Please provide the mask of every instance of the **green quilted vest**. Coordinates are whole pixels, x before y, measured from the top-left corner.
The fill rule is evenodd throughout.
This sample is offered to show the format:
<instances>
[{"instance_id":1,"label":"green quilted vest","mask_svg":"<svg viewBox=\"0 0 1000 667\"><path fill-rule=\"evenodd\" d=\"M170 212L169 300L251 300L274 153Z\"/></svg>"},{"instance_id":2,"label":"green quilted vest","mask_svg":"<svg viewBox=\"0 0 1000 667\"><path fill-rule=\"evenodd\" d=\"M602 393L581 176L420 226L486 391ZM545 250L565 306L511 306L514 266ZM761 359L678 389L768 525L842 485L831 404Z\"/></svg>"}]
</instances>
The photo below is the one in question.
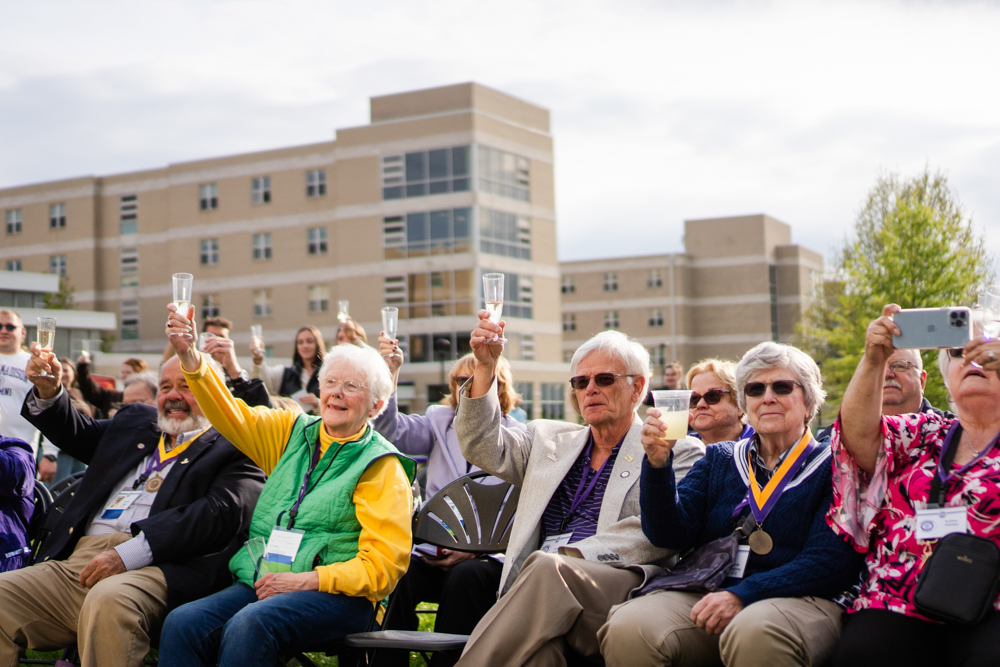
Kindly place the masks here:
<instances>
[{"instance_id":1,"label":"green quilted vest","mask_svg":"<svg viewBox=\"0 0 1000 667\"><path fill-rule=\"evenodd\" d=\"M306 531L290 571L298 573L309 571L317 566L346 561L357 556L361 527L356 517L353 495L359 479L372 462L384 456L393 455L398 457L412 483L415 467L413 461L401 455L395 447L370 427L362 440L342 444L333 442L320 459L310 479L309 490L299 508L293 528ZM296 421L284 452L265 484L253 513L249 537L269 538L272 528L280 521L282 527L288 527L289 511L294 505L318 442L322 418L302 415ZM253 587L255 568L246 548L242 546L230 560L229 567L235 579Z\"/></svg>"}]
</instances>

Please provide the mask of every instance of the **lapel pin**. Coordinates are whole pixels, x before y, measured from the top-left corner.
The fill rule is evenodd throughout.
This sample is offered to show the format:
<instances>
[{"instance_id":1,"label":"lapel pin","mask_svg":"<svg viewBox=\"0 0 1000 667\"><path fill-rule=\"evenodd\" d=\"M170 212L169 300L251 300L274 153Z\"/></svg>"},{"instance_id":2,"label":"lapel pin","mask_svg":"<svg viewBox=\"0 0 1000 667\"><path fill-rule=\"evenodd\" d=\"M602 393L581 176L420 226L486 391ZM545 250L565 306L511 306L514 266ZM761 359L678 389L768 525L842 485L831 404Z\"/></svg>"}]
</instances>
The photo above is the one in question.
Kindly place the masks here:
<instances>
[{"instance_id":1,"label":"lapel pin","mask_svg":"<svg viewBox=\"0 0 1000 667\"><path fill-rule=\"evenodd\" d=\"M189 459L187 458L186 458L181 461L182 466L183 465L189 463Z\"/></svg>"},{"instance_id":2,"label":"lapel pin","mask_svg":"<svg viewBox=\"0 0 1000 667\"><path fill-rule=\"evenodd\" d=\"M558 460L557 456L553 453L548 453L546 457L553 461L558 461Z\"/></svg>"},{"instance_id":3,"label":"lapel pin","mask_svg":"<svg viewBox=\"0 0 1000 667\"><path fill-rule=\"evenodd\" d=\"M630 474L630 472L626 470L621 473L621 477L623 478L627 478Z\"/></svg>"},{"instance_id":4,"label":"lapel pin","mask_svg":"<svg viewBox=\"0 0 1000 667\"><path fill-rule=\"evenodd\" d=\"M625 458L628 462L632 462L633 461L633 457L630 455L626 455Z\"/></svg>"},{"instance_id":5,"label":"lapel pin","mask_svg":"<svg viewBox=\"0 0 1000 667\"><path fill-rule=\"evenodd\" d=\"M143 443L139 443L138 445L138 449L144 449L145 445Z\"/></svg>"}]
</instances>

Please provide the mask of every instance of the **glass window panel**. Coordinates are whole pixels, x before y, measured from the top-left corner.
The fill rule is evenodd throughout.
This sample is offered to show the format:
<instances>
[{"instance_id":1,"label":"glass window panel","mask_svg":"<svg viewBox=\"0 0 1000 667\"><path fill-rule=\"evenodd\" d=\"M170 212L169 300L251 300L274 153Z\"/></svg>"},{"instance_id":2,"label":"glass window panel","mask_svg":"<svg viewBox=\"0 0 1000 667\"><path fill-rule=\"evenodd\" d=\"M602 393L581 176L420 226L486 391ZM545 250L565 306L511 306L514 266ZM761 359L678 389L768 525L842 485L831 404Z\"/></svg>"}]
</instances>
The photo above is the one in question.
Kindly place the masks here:
<instances>
[{"instance_id":1,"label":"glass window panel","mask_svg":"<svg viewBox=\"0 0 1000 667\"><path fill-rule=\"evenodd\" d=\"M454 232L455 239L462 238L468 238L470 234L470 227L471 209L467 208L459 208L453 210Z\"/></svg>"},{"instance_id":2,"label":"glass window panel","mask_svg":"<svg viewBox=\"0 0 1000 667\"><path fill-rule=\"evenodd\" d=\"M425 241L428 237L428 213L412 213L407 215L407 242L416 242Z\"/></svg>"},{"instance_id":3,"label":"glass window panel","mask_svg":"<svg viewBox=\"0 0 1000 667\"><path fill-rule=\"evenodd\" d=\"M414 303L426 302L430 300L429 295L428 276L425 274L410 274L408 277L408 290L409 302Z\"/></svg>"},{"instance_id":4,"label":"glass window panel","mask_svg":"<svg viewBox=\"0 0 1000 667\"><path fill-rule=\"evenodd\" d=\"M476 296L473 292L472 288L473 284L473 272L471 269L454 271L454 280L455 298L458 300L471 300Z\"/></svg>"},{"instance_id":5,"label":"glass window panel","mask_svg":"<svg viewBox=\"0 0 1000 667\"><path fill-rule=\"evenodd\" d=\"M414 305L409 307L409 318L422 318L429 317L429 309L427 305Z\"/></svg>"},{"instance_id":6,"label":"glass window panel","mask_svg":"<svg viewBox=\"0 0 1000 667\"><path fill-rule=\"evenodd\" d=\"M457 176L467 176L469 173L468 165L469 157L469 146L454 147L451 152L452 154L452 175Z\"/></svg>"},{"instance_id":7,"label":"glass window panel","mask_svg":"<svg viewBox=\"0 0 1000 667\"><path fill-rule=\"evenodd\" d=\"M428 151L429 179L441 179L449 176L448 169L448 151L444 149Z\"/></svg>"},{"instance_id":8,"label":"glass window panel","mask_svg":"<svg viewBox=\"0 0 1000 667\"><path fill-rule=\"evenodd\" d=\"M440 194L449 192L450 181L438 181L429 183L429 194Z\"/></svg>"},{"instance_id":9,"label":"glass window panel","mask_svg":"<svg viewBox=\"0 0 1000 667\"><path fill-rule=\"evenodd\" d=\"M457 178L452 181L452 190L455 192L462 192L470 190L469 182L470 183L469 179L465 178Z\"/></svg>"},{"instance_id":10,"label":"glass window panel","mask_svg":"<svg viewBox=\"0 0 1000 667\"><path fill-rule=\"evenodd\" d=\"M406 190L406 197L414 197L423 196L427 194L427 188L426 184L422 183L411 185L407 185Z\"/></svg>"},{"instance_id":11,"label":"glass window panel","mask_svg":"<svg viewBox=\"0 0 1000 667\"><path fill-rule=\"evenodd\" d=\"M448 209L443 211L432 211L430 214L430 236L431 240L437 240L451 238L451 213Z\"/></svg>"},{"instance_id":12,"label":"glass window panel","mask_svg":"<svg viewBox=\"0 0 1000 667\"><path fill-rule=\"evenodd\" d=\"M403 198L404 192L402 185L397 187L391 187L383 188L383 199L387 200Z\"/></svg>"},{"instance_id":13,"label":"glass window panel","mask_svg":"<svg viewBox=\"0 0 1000 667\"><path fill-rule=\"evenodd\" d=\"M421 151L414 153L407 153L405 157L405 162L406 178L407 182L426 180L425 157L426 153Z\"/></svg>"}]
</instances>

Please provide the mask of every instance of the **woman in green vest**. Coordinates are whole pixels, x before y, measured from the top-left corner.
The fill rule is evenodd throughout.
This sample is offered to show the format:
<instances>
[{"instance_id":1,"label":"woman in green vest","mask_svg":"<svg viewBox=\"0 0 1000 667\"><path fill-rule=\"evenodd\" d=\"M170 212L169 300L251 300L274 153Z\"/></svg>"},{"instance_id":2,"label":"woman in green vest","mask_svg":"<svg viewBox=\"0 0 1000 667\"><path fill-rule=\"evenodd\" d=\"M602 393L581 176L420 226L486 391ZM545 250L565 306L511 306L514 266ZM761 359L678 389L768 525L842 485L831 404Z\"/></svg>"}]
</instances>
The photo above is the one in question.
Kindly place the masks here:
<instances>
[{"instance_id":1,"label":"woman in green vest","mask_svg":"<svg viewBox=\"0 0 1000 667\"><path fill-rule=\"evenodd\" d=\"M393 387L388 369L375 349L342 344L327 354L319 371L321 416L300 415L290 410L251 408L231 396L223 382L207 364L184 333L194 333L194 324L171 310L167 330L191 389L207 418L225 437L263 469L268 478L252 517L248 547L240 550L229 563L236 583L226 590L175 609L164 622L159 659L162 667L274 665L283 648L328 642L367 628L376 604L392 590L409 565L410 535L412 464L371 427L370 421L382 412ZM265 539L267 554L251 553Z\"/></svg>"}]
</instances>

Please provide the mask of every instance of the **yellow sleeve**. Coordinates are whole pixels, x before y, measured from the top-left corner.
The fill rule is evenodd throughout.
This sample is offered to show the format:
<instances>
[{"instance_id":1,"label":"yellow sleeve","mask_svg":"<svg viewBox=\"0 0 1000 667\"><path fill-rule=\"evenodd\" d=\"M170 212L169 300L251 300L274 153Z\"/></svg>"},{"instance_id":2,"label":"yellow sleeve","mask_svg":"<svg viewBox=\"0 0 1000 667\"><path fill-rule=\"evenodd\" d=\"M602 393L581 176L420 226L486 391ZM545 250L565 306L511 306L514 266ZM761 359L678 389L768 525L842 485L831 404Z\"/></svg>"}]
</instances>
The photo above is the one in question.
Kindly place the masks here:
<instances>
[{"instance_id":1,"label":"yellow sleeve","mask_svg":"<svg viewBox=\"0 0 1000 667\"><path fill-rule=\"evenodd\" d=\"M411 525L411 512L412 500L410 484L401 464L395 456L384 456L371 464L361 477L353 495L356 514L361 526L358 555L348 561L317 567L320 591L366 598L374 602L381 600L391 592L408 567L412 542Z\"/></svg>"},{"instance_id":2,"label":"yellow sleeve","mask_svg":"<svg viewBox=\"0 0 1000 667\"><path fill-rule=\"evenodd\" d=\"M183 371L189 387L206 417L217 430L238 449L244 453L268 475L272 472L287 445L297 414L292 411L248 406L242 400L234 398L223 382L202 356L199 368L193 372Z\"/></svg>"}]
</instances>

